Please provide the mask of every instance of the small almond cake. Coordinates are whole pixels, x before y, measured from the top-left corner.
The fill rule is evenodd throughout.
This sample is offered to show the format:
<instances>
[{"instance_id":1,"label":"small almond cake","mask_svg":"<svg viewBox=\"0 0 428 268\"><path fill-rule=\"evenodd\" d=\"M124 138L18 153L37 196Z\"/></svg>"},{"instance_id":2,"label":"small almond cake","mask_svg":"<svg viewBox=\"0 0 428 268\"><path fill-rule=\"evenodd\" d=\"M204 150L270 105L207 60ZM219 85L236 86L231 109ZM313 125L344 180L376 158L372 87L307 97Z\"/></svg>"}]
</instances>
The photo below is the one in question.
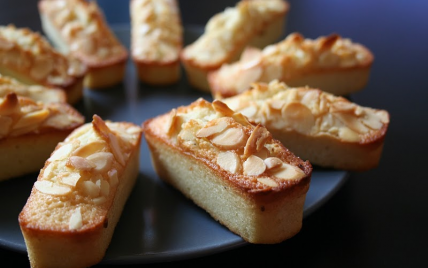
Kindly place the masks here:
<instances>
[{"instance_id":1,"label":"small almond cake","mask_svg":"<svg viewBox=\"0 0 428 268\"><path fill-rule=\"evenodd\" d=\"M57 267L83 268L95 265L102 260L109 245L125 204L135 184L139 171L139 156L142 131L141 127L128 122L114 122L102 120L98 115L94 115L92 122L85 124L74 131L58 145L47 160L36 181L29 197L19 216L19 223L25 242L31 267Z\"/></svg>"},{"instance_id":2,"label":"small almond cake","mask_svg":"<svg viewBox=\"0 0 428 268\"><path fill-rule=\"evenodd\" d=\"M386 110L363 107L343 97L334 95L314 88L305 87L291 88L284 83L274 80L268 84L262 83L253 83L251 89L238 95L221 100L232 109L244 115L251 121L264 125L272 134L275 138L279 140L294 153L301 158L309 161L314 165L352 171L365 171L377 167L380 160L385 138L389 124L389 114Z\"/></svg>"},{"instance_id":3,"label":"small almond cake","mask_svg":"<svg viewBox=\"0 0 428 268\"><path fill-rule=\"evenodd\" d=\"M264 126L250 123L242 114L234 112L218 99L212 103L200 98L189 105L176 108L167 113L145 121L143 125L145 138L151 153L153 166L160 178L180 191L185 196L207 212L217 221L248 242L258 244L270 244L282 242L298 233L302 227L303 208L312 173L312 165L307 161L303 161L274 139Z\"/></svg>"},{"instance_id":4,"label":"small almond cake","mask_svg":"<svg viewBox=\"0 0 428 268\"><path fill-rule=\"evenodd\" d=\"M181 77L181 69L179 55L183 45L183 28L180 16L180 12L177 0L130 0L130 6L131 28L131 54L139 79L143 82L152 85L159 86L177 83Z\"/></svg>"},{"instance_id":5,"label":"small almond cake","mask_svg":"<svg viewBox=\"0 0 428 268\"><path fill-rule=\"evenodd\" d=\"M115 85L122 81L125 73L126 63L128 56L128 51L121 43L110 29L106 21L103 13L96 1L78 0L39 0L38 7L42 25L44 31L47 36L60 51L65 54L70 54L82 61L88 66L88 72L85 77L84 82L84 86L90 89L101 89Z\"/></svg>"},{"instance_id":6,"label":"small almond cake","mask_svg":"<svg viewBox=\"0 0 428 268\"><path fill-rule=\"evenodd\" d=\"M11 92L0 98L0 181L40 171L44 163L59 142L63 140L75 129L84 123L84 117L69 104L61 102L53 102L47 103L37 102L27 97L19 96L15 93Z\"/></svg>"},{"instance_id":7,"label":"small almond cake","mask_svg":"<svg viewBox=\"0 0 428 268\"><path fill-rule=\"evenodd\" d=\"M332 34L328 36L322 36L315 39L304 38L301 33L290 33L283 41L268 46L261 50L254 47L247 47L243 53L239 61L231 64L225 64L220 68L209 73L208 80L212 95L218 99L234 96L248 89L253 82L269 82L276 79L294 87L307 86L320 89L335 95L347 95L362 90L366 85L369 79L370 72L374 57L368 48L347 38L342 37L337 34Z\"/></svg>"},{"instance_id":8,"label":"small almond cake","mask_svg":"<svg viewBox=\"0 0 428 268\"><path fill-rule=\"evenodd\" d=\"M6 26L0 26L0 74L11 77L24 83L32 85L42 85L48 87L52 87L59 88L65 91L68 103L74 104L82 98L83 94L83 79L87 69L85 65L75 58L63 55L53 47L50 44L42 35L27 28L18 28L11 24Z\"/></svg>"},{"instance_id":9,"label":"small almond cake","mask_svg":"<svg viewBox=\"0 0 428 268\"><path fill-rule=\"evenodd\" d=\"M63 90L56 88L51 88L39 85L30 85L24 84L10 77L4 76L0 74L0 97L4 97L10 93L15 93L19 96L27 97L37 102L39 101L44 103L55 102L66 102L67 98L66 94Z\"/></svg>"},{"instance_id":10,"label":"small almond cake","mask_svg":"<svg viewBox=\"0 0 428 268\"><path fill-rule=\"evenodd\" d=\"M210 92L210 87L207 80L207 76L208 72L213 71L219 68L224 64L238 60L242 51L248 46L262 48L274 42L277 42L283 33L286 25L286 19L289 9L289 3L284 0L242 0L237 3L235 7L227 7L223 12L215 14L206 24L204 33L193 43L185 46L180 56L182 62L184 66L189 83L195 88L205 92Z\"/></svg>"}]
</instances>

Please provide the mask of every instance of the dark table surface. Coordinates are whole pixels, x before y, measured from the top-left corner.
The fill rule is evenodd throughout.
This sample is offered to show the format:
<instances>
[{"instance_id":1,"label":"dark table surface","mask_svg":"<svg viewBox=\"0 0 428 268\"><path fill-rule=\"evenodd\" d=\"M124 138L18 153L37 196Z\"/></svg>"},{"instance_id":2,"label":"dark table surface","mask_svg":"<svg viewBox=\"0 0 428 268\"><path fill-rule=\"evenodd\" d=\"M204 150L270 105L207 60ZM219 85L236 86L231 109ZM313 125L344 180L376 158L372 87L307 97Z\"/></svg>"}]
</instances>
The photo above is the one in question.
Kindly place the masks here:
<instances>
[{"instance_id":1,"label":"dark table surface","mask_svg":"<svg viewBox=\"0 0 428 268\"><path fill-rule=\"evenodd\" d=\"M291 239L275 245L245 245L241 247L193 259L149 264L135 264L127 266L208 265L228 264L241 266L254 265L277 265L288 267L428 267L428 177L426 171L428 163L428 19L428 1L418 0L347 0L289 0L291 6L287 21L286 34L297 31L310 38L336 33L365 45L374 53L375 59L367 87L360 92L351 95L353 101L361 105L384 109L390 113L391 121L385 142L382 158L379 167L366 172L352 173L342 188L322 206L304 220L302 230ZM37 31L42 31L35 1L16 0L12 1L0 0L0 26L12 23L20 27L28 27ZM180 0L183 25L204 25L212 15L223 10L227 6L233 6L236 1L230 0L203 1L197 0ZM129 23L128 0L98 0L104 9L109 23L114 24ZM0 267L9 262L14 267L30 267L26 254L0 247ZM98 265L95 267L106 267L110 265Z\"/></svg>"}]
</instances>

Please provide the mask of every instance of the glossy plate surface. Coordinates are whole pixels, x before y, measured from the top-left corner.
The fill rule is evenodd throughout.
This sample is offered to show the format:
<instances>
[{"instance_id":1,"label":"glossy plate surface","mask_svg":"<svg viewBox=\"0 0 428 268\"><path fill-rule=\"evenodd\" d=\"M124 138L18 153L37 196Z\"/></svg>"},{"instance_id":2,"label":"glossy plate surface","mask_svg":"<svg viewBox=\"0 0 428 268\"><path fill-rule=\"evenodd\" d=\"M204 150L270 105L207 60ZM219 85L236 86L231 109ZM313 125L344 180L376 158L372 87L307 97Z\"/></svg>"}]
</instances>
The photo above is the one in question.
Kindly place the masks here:
<instances>
[{"instance_id":1,"label":"glossy plate surface","mask_svg":"<svg viewBox=\"0 0 428 268\"><path fill-rule=\"evenodd\" d=\"M147 146L143 137L141 148L140 173L134 189L129 198L115 232L110 246L102 263L111 264L128 264L161 262L193 258L216 253L245 245L245 241L212 219L208 214L158 178L151 164ZM183 71L183 77L177 85L166 87L151 87L138 82L132 62L128 61L126 75L122 84L102 91L91 91L86 89L84 99L75 106L86 118L89 123L93 114L97 114L105 120L134 122L139 125L147 119L166 112L180 105L187 105L200 97L210 101L212 97L189 87ZM0 183L0 246L22 252L26 251L25 244L18 223L18 215L25 204L38 173L6 181ZM305 218L326 202L346 181L349 172L314 167L310 188L307 194L304 210ZM116 25L113 29L122 42L129 48L129 25ZM185 27L185 44L189 43L196 39L201 32L201 27Z\"/></svg>"}]
</instances>

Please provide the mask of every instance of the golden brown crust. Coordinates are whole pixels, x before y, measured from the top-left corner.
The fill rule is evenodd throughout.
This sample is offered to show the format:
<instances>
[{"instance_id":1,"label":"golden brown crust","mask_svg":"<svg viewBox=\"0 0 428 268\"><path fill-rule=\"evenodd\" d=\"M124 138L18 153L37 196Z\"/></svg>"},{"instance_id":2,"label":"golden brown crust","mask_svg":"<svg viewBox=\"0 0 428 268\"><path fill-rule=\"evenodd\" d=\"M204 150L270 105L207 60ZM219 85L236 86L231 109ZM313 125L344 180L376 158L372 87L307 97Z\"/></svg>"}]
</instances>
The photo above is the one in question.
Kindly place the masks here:
<instances>
[{"instance_id":1,"label":"golden brown crust","mask_svg":"<svg viewBox=\"0 0 428 268\"><path fill-rule=\"evenodd\" d=\"M253 125L239 113L235 113L220 101L208 102L201 98L189 105L176 108L170 112L148 120L143 123L144 134L150 150L154 167L159 176L207 211L212 217L251 243L278 243L294 235L300 230L302 217L304 199L309 186L312 169L311 164L298 158L278 141L272 138L269 132L261 125ZM287 217L293 219L293 223L285 222ZM228 215L231 211L237 216ZM284 224L288 227L278 227Z\"/></svg>"},{"instance_id":2,"label":"golden brown crust","mask_svg":"<svg viewBox=\"0 0 428 268\"><path fill-rule=\"evenodd\" d=\"M255 48L247 48L239 61L231 64L225 64L219 69L208 73L208 79L212 95L219 99L236 95L248 89L252 82L269 82L275 79L284 82L290 86L307 86L315 88L337 95L346 95L361 90L367 84L371 67L374 57L370 50L361 44L353 42L336 34L332 34L328 36L321 36L316 39L305 38L299 33L295 32L290 34L282 41L266 47L262 50Z\"/></svg>"},{"instance_id":3,"label":"golden brown crust","mask_svg":"<svg viewBox=\"0 0 428 268\"><path fill-rule=\"evenodd\" d=\"M142 135L141 128L131 123L104 121L95 114L92 123L86 124L77 129L56 147L42 169L28 199L19 216L19 222L26 244L31 267L89 267L101 261L108 247L116 225L119 220L122 210L138 176L139 164L139 149Z\"/></svg>"},{"instance_id":4,"label":"golden brown crust","mask_svg":"<svg viewBox=\"0 0 428 268\"><path fill-rule=\"evenodd\" d=\"M312 164L321 166L347 170L362 171L374 168L379 164L385 136L389 125L389 114L386 110L363 107L354 103L343 97L337 96L314 88L304 87L296 88L288 87L285 83L275 80L268 84L262 83L253 83L252 88L238 95L222 100L236 112L241 112L252 121L262 124L279 140L294 153L303 159L309 160Z\"/></svg>"},{"instance_id":5,"label":"golden brown crust","mask_svg":"<svg viewBox=\"0 0 428 268\"><path fill-rule=\"evenodd\" d=\"M29 84L37 84L49 87L54 87L63 89L67 95L67 100L71 105L80 100L83 94L83 78L87 69L85 65L75 58L65 56L52 47L42 35L27 28L18 28L13 25L0 26L0 72L4 75L12 77L22 82Z\"/></svg>"},{"instance_id":6,"label":"golden brown crust","mask_svg":"<svg viewBox=\"0 0 428 268\"><path fill-rule=\"evenodd\" d=\"M287 1L280 0L266 1L261 0L245 1L238 1L237 6L226 8L224 11L213 16L207 23L204 34L193 43L185 47L181 53L180 57L186 71L189 81L194 87L203 91L210 91L206 76L208 72L220 68L223 64L237 60L245 47L249 45L262 48L276 41L281 35L285 26L285 19L289 9L289 5Z\"/></svg>"},{"instance_id":7,"label":"golden brown crust","mask_svg":"<svg viewBox=\"0 0 428 268\"><path fill-rule=\"evenodd\" d=\"M54 44L64 52L69 53L79 59L87 65L89 70L84 82L86 87L96 89L104 88L118 83L123 79L124 73L124 69L128 55L126 48L119 41L109 27L100 8L95 1L75 0L40 0L38 6L44 31ZM92 77L93 72L100 72L106 68L106 75ZM108 83L102 79L109 79ZM110 75L115 74L114 79Z\"/></svg>"},{"instance_id":8,"label":"golden brown crust","mask_svg":"<svg viewBox=\"0 0 428 268\"><path fill-rule=\"evenodd\" d=\"M167 85L175 83L180 79L180 67L179 54L182 48L183 38L183 27L181 23L180 12L178 4L176 0L161 0L157 1L141 0L132 0L130 3L131 25L131 52L133 61L137 69L137 74L141 81L153 85Z\"/></svg>"}]
</instances>

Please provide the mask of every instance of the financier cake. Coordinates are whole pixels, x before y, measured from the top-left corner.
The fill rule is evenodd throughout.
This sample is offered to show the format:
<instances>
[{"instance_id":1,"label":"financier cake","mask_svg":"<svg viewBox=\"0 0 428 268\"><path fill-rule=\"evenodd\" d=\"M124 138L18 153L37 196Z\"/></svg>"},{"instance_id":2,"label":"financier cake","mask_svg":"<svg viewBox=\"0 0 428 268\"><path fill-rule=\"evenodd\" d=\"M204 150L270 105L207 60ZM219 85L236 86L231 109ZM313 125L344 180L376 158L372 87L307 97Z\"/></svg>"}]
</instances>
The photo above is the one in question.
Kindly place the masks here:
<instances>
[{"instance_id":1,"label":"financier cake","mask_svg":"<svg viewBox=\"0 0 428 268\"><path fill-rule=\"evenodd\" d=\"M274 80L268 84L262 83L253 83L251 89L233 97L222 99L230 108L245 115L251 121L264 125L276 139L280 140L285 146L302 159L308 160L314 165L345 170L364 171L377 167L381 157L385 138L389 124L389 113L385 110L366 107L354 103L343 97L334 95L315 88L303 87L289 88L285 83Z\"/></svg>"},{"instance_id":2,"label":"financier cake","mask_svg":"<svg viewBox=\"0 0 428 268\"><path fill-rule=\"evenodd\" d=\"M213 71L219 68L224 64L238 60L241 53L247 45L262 48L272 43L277 42L283 33L286 25L286 19L289 9L289 5L287 1L283 0L271 0L267 1L263 0L241 0L233 7L228 7L222 12L215 14L207 23L203 34L194 42L184 47L180 57L184 67L189 83L196 89L206 92L211 92L207 79L208 72Z\"/></svg>"},{"instance_id":3,"label":"financier cake","mask_svg":"<svg viewBox=\"0 0 428 268\"><path fill-rule=\"evenodd\" d=\"M250 123L242 114L234 112L223 103L217 100L211 103L201 98L189 105L175 108L169 112L147 120L143 124L144 135L150 151L153 165L159 177L179 191L208 213L217 221L248 242L258 244L270 244L282 242L298 233L302 227L303 208L313 168L310 163L299 158L272 137L264 126Z\"/></svg>"},{"instance_id":4,"label":"financier cake","mask_svg":"<svg viewBox=\"0 0 428 268\"><path fill-rule=\"evenodd\" d=\"M83 94L83 79L87 69L86 65L75 58L63 55L53 47L50 44L42 35L27 28L18 28L11 24L6 26L0 26L0 74L11 77L24 83L32 85L42 85L48 87L52 87L59 88L65 91L68 103L74 104L82 98Z\"/></svg>"},{"instance_id":5,"label":"financier cake","mask_svg":"<svg viewBox=\"0 0 428 268\"><path fill-rule=\"evenodd\" d=\"M77 129L58 145L47 160L34 185L27 201L19 215L19 223L25 242L31 267L60 267L81 268L88 267L96 264L102 260L109 245L116 226L120 218L124 206L135 184L139 170L139 152L142 133L141 127L128 122L114 122L102 120L98 115L94 115L92 122L85 124Z\"/></svg>"},{"instance_id":6,"label":"financier cake","mask_svg":"<svg viewBox=\"0 0 428 268\"><path fill-rule=\"evenodd\" d=\"M373 54L367 47L348 38L344 38L336 34L321 36L315 39L304 38L300 33L295 32L288 35L284 40L266 47L262 50L254 47L247 47L243 53L239 61L229 64L225 64L220 68L209 73L208 78L211 92L214 97L220 99L238 94L248 89L253 82L269 82L276 79L294 87L307 86L314 88L318 88L335 95L347 95L362 90L368 82L371 68L374 60Z\"/></svg>"},{"instance_id":7,"label":"financier cake","mask_svg":"<svg viewBox=\"0 0 428 268\"><path fill-rule=\"evenodd\" d=\"M183 27L181 22L179 6L177 0L130 0L130 6L131 28L131 54L139 79L143 82L148 84L157 86L174 84L178 82L181 77L181 68L179 56L183 45Z\"/></svg>"},{"instance_id":8,"label":"financier cake","mask_svg":"<svg viewBox=\"0 0 428 268\"><path fill-rule=\"evenodd\" d=\"M42 168L44 163L59 142L63 140L75 129L84 123L84 117L69 104L61 102L55 102L45 103L38 101L37 102L27 97L19 96L13 91L0 98L0 180L5 180L35 172L37 172Z\"/></svg>"},{"instance_id":9,"label":"financier cake","mask_svg":"<svg viewBox=\"0 0 428 268\"><path fill-rule=\"evenodd\" d=\"M72 55L86 64L88 71L84 79L84 86L90 89L101 89L115 85L122 81L125 73L126 63L128 56L128 51L118 39L109 27L106 21L103 13L96 1L76 0L39 0L38 7L43 29L46 35L59 51L63 53Z\"/></svg>"}]
</instances>

